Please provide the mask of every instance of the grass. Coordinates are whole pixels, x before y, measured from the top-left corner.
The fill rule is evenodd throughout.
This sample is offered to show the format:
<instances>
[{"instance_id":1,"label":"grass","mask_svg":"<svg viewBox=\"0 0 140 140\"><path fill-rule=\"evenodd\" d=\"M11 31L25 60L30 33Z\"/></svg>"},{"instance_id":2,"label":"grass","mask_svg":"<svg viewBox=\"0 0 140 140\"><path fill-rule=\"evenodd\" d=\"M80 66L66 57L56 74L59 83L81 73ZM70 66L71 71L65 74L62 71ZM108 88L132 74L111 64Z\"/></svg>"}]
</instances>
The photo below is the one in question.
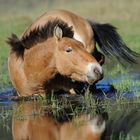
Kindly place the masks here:
<instances>
[{"instance_id":1,"label":"grass","mask_svg":"<svg viewBox=\"0 0 140 140\"><path fill-rule=\"evenodd\" d=\"M139 107L140 103L139 100L129 101L124 99L120 99L116 102L109 100L105 100L101 102L98 103L100 104L95 104L95 100L90 96L92 95L87 95L82 101L82 105L81 103L81 99L77 101L76 98L71 98L73 97L68 98L68 100L62 99L64 100L57 99L56 97L52 96L50 100L49 99L47 104L46 105L46 100L38 99L37 101L29 102L20 102L13 104L13 111L15 119L19 121L23 121L28 119L32 119L32 120L36 119L40 116L46 115L46 117L50 117L62 122L65 121L70 121L74 119L75 120L74 118L78 118L80 115L85 114L90 114L93 118L96 114L97 110L97 105L99 108L101 112L102 110L102 113L107 112L110 120L114 128L118 129L117 125L121 124L122 119L124 121L125 116L129 116L127 119L127 124L125 124L127 128L127 130L129 130L128 136L125 138L121 137L121 133L120 135L120 139L118 140L136 140L140 137L135 135L139 134L139 128L140 120L138 112L140 112ZM5 126L9 126L5 124L8 124L7 120L12 117L11 112L7 110L3 111L2 110L0 117L1 121L3 121ZM131 120L132 122L137 118L138 118L137 123L136 125L131 126ZM28 105L28 109L25 110L25 106L27 108ZM74 121L73 123L79 123ZM119 128L124 128L124 126L123 126ZM112 120L114 121L112 123L111 119ZM75 101L75 102L72 101L76 100ZM29 108L31 107L32 109ZM7 114L9 115L4 115Z\"/></svg>"},{"instance_id":2,"label":"grass","mask_svg":"<svg viewBox=\"0 0 140 140\"><path fill-rule=\"evenodd\" d=\"M54 9L65 9L70 10L74 12L87 18L93 19L97 21L102 23L107 22L112 24L117 27L119 32L128 46L133 50L140 53L140 30L139 26L140 20L139 16L140 10L140 1L138 0L95 0L73 0L69 1L65 0L53 0L53 4L51 1L46 2L45 0L41 0L39 4L37 0L33 1L33 0L26 1L18 0L13 0L12 3L7 0L7 3L0 1L0 17L1 15L0 22L0 92L11 86L11 83L8 74L7 63L8 55L10 48L5 42L7 38L13 33L14 33L20 36L25 29L32 23L34 19L43 13L49 10ZM131 73L140 73L140 64L132 66L130 65L125 69L118 64L116 60L110 61L112 60L107 59L106 65L104 66L105 72L105 79L111 79L109 78L115 79L120 78L126 76L126 78L122 78L121 82L113 82L114 87L117 89L120 96L117 98L116 102L117 106L113 101L105 101L103 105L104 105L107 111L111 113L112 108L116 108L116 111L121 110L125 111L126 107L131 107L131 102L122 98L121 94L125 91L130 91L132 85L136 86L140 86L140 80L135 81L131 80ZM82 108L78 106L75 108L71 107L73 110L71 115L75 116L81 112L81 113L90 111L91 109L95 110L95 105L95 101L90 98L88 95L85 99L85 103ZM52 104L50 104L53 109L53 115L59 116L59 113L63 113L63 107L70 103L64 102L64 104L59 103L52 97ZM0 115L3 117L3 121L5 122L9 121L7 116L10 117L10 113L2 111ZM128 136L127 140L136 140L139 138ZM140 99L138 97L134 102L138 104L140 103ZM140 57L138 57L138 62L140 62ZM138 91L134 91L139 95ZM96 113L93 110L91 113Z\"/></svg>"},{"instance_id":3,"label":"grass","mask_svg":"<svg viewBox=\"0 0 140 140\"><path fill-rule=\"evenodd\" d=\"M124 139L122 136L122 139L120 134L120 140L136 140L140 137L134 135L139 134L139 129L140 119L137 120L137 124L133 126L131 126L131 121L135 120L135 116L137 118L138 113L134 113L135 111L140 112L139 108L140 102L138 98L134 100L128 101L130 100L120 98L115 101L113 100L103 100L99 102L95 103L95 101L91 94L90 94L86 96L81 98L77 98L70 96L69 96L65 98L56 98L56 96L51 96L51 98L47 100L46 100L39 98L33 101L23 101L15 103L12 105L12 109L5 106L0 107L0 129L2 128L7 130L8 134L11 132L9 125L10 122L13 117L19 121L23 121L29 119L35 119L45 114L47 116L45 117L50 117L62 122L65 121L70 121L75 118L79 117L81 115L85 114L89 114L94 117L95 115L101 111L103 113L108 113L109 118L110 122L112 119L114 123L112 124L114 128L118 129L118 127L116 127L116 123L118 124L125 118L122 118L130 114L129 121L127 125L125 123L126 127L132 128L129 131L127 138ZM97 109L97 105L99 109L98 111ZM79 123L74 121L73 123ZM25 109L26 106L26 111ZM31 107L32 109L29 108Z\"/></svg>"}]
</instances>

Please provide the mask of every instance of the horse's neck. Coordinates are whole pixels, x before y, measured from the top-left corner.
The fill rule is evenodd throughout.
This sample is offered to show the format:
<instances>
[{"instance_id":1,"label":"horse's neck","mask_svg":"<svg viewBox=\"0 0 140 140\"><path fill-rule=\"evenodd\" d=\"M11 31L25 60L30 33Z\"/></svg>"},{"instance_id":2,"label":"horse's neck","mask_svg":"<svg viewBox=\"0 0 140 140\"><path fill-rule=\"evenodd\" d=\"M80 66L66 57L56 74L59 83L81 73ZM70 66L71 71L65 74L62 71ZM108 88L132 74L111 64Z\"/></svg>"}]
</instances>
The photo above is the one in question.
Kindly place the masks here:
<instances>
[{"instance_id":1,"label":"horse's neck","mask_svg":"<svg viewBox=\"0 0 140 140\"><path fill-rule=\"evenodd\" d=\"M39 43L35 46L31 48L26 50L24 56L24 71L31 88L36 91L40 92L42 91L38 91L39 89L44 91L44 83L45 83L55 77L56 74L58 73L56 68L55 59L55 54L54 56L56 44L54 40L52 39L47 39L49 40L41 43Z\"/></svg>"}]
</instances>

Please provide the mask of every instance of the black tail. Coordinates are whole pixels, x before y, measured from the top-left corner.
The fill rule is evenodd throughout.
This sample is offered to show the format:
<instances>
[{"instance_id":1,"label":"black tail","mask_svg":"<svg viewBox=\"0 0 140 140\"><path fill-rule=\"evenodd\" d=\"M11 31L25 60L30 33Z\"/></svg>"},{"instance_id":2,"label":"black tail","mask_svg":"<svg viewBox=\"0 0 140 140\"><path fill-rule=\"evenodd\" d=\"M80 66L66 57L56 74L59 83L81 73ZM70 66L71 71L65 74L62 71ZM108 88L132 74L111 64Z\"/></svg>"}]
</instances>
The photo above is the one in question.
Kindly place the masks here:
<instances>
[{"instance_id":1,"label":"black tail","mask_svg":"<svg viewBox=\"0 0 140 140\"><path fill-rule=\"evenodd\" d=\"M89 22L95 35L95 40L98 44L101 49L105 55L110 56L115 56L120 63L123 64L123 62L133 63L137 63L135 58L139 55L138 54L127 47L127 46L123 41L121 37L117 32L115 27L109 24L101 24L90 21Z\"/></svg>"},{"instance_id":2,"label":"black tail","mask_svg":"<svg viewBox=\"0 0 140 140\"><path fill-rule=\"evenodd\" d=\"M108 120L106 128L102 136L101 140L118 140L122 139L120 138L125 139L127 135L130 131L131 129L135 127L136 123L140 122L140 112L138 111L134 111L130 112L128 114L124 114L119 117L119 118L115 120L116 119L112 120L110 119Z\"/></svg>"}]
</instances>

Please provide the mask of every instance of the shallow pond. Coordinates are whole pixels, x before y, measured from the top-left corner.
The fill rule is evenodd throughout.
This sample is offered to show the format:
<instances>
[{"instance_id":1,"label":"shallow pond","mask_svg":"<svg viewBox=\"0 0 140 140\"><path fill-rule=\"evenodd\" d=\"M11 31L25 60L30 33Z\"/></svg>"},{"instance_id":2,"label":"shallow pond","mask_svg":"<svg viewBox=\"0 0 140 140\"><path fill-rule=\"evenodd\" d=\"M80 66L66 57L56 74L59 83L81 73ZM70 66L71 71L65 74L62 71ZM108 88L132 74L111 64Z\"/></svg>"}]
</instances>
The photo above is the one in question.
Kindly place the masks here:
<instances>
[{"instance_id":1,"label":"shallow pond","mask_svg":"<svg viewBox=\"0 0 140 140\"><path fill-rule=\"evenodd\" d=\"M51 140L55 139L57 140L61 132L63 140L66 135L67 140L71 139L72 135L76 135L80 139L79 131L83 133L87 134L86 130L82 131L81 127L88 127L89 123L92 124L94 120L94 118L98 118L97 125L101 126L104 119L106 122L107 135L108 139L115 134L117 138L121 136L122 133L127 133L128 135L127 140L136 140L140 138L140 103L130 102L119 104L113 102L111 106L109 104L105 104L101 106L98 106L99 110L96 107L90 108L90 112L87 107L85 110L81 107L84 111L78 113L77 109L73 108L73 109L66 107L61 110L61 107L56 106L51 103L51 108L45 105L45 102L35 101L25 101L21 102L9 104L1 104L0 109L0 140L12 140L14 136L16 140L20 140L24 139L25 140L29 138L29 136L31 140L43 140L47 139ZM88 136L84 135L84 139L88 139ZM86 123L81 125L81 121L82 122ZM90 132L89 128L86 129ZM75 115L75 109L77 113ZM97 135L94 132L93 135ZM114 138L113 138L113 140L118 140ZM96 113L99 111L101 113ZM102 115L102 120L101 118Z\"/></svg>"},{"instance_id":2,"label":"shallow pond","mask_svg":"<svg viewBox=\"0 0 140 140\"><path fill-rule=\"evenodd\" d=\"M13 90L11 89L7 90L6 92L0 93L0 140L13 140L13 136L17 140L44 140L48 139L51 140L64 139L66 140L75 139L71 137L74 136L78 139L88 139L88 133L90 132L89 126L95 124L97 125L96 129L103 124L104 120L106 123L104 136L101 140L111 140L111 136L113 140L140 140L140 97L139 99L140 90L139 81L140 77L139 73L129 77L129 88L123 88L124 92L120 93L121 90L116 91L114 87L112 89L112 84L121 89L122 87L120 86L121 82L127 81L127 76L120 77L117 79L103 80L98 83L96 87L97 93L93 98L100 99L95 103L94 99L91 100L91 96L87 97L80 96L76 96L70 97L65 95L60 104L57 99L51 99L51 102L42 99L31 101L12 101L10 97L13 97ZM122 138L123 134L127 134L127 138ZM93 133L94 136L98 134ZM83 131L83 125L85 129ZM97 138L92 140L98 140ZM82 134L87 134L83 136ZM90 134L90 139L92 136ZM135 81L135 84L132 83ZM59 137L61 134L61 138ZM85 131L88 130L88 132Z\"/></svg>"}]
</instances>

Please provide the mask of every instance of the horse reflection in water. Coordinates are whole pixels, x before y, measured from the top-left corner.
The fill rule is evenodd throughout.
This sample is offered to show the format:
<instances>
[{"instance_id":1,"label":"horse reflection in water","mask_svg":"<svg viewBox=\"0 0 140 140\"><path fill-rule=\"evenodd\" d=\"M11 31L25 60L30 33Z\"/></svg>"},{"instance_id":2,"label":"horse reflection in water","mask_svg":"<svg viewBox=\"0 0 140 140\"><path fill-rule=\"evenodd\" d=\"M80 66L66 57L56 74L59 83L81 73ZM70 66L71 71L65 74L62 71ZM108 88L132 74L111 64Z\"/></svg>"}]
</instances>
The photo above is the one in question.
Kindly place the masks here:
<instances>
[{"instance_id":1,"label":"horse reflection in water","mask_svg":"<svg viewBox=\"0 0 140 140\"><path fill-rule=\"evenodd\" d=\"M101 120L101 118L97 116L90 119L90 115L82 115L71 120L64 122L60 122L56 120L46 113L41 108L39 103L31 102L26 102L22 104L18 104L16 105L20 108L18 114L18 110L13 116L12 127L13 139L16 140L100 140L105 128L105 121Z\"/></svg>"},{"instance_id":2,"label":"horse reflection in water","mask_svg":"<svg viewBox=\"0 0 140 140\"><path fill-rule=\"evenodd\" d=\"M134 109L133 109L129 111L124 114L124 112L119 112L117 111L115 115L109 114L113 117L105 118L104 112L101 112L93 116L94 115L85 114L77 115L77 117L73 116L72 115L73 109L66 108L65 110L61 112L50 108L43 103L41 102L26 102L22 103L17 103L15 107L14 105L14 110L16 106L16 110L13 115L12 124L12 129L13 139L16 140L113 140L119 140L126 139L127 136L131 130L132 129L139 124L140 124L140 114L138 110ZM59 115L54 113L57 113L55 112L59 113Z\"/></svg>"},{"instance_id":3,"label":"horse reflection in water","mask_svg":"<svg viewBox=\"0 0 140 140\"><path fill-rule=\"evenodd\" d=\"M92 55L85 50L83 44L77 40L73 39L73 32L72 27L70 27L64 22L61 20L55 19L46 23L42 28L38 28L34 30L27 35L19 39L14 34L8 41L12 48L8 60L9 72L12 83L17 91L19 96L28 96L36 94L40 94L42 95L50 93L52 89L62 89L68 91L76 86L71 81L71 79L76 81L85 82L92 84L96 82L101 79L102 79L103 75L102 67Z\"/></svg>"}]
</instances>

